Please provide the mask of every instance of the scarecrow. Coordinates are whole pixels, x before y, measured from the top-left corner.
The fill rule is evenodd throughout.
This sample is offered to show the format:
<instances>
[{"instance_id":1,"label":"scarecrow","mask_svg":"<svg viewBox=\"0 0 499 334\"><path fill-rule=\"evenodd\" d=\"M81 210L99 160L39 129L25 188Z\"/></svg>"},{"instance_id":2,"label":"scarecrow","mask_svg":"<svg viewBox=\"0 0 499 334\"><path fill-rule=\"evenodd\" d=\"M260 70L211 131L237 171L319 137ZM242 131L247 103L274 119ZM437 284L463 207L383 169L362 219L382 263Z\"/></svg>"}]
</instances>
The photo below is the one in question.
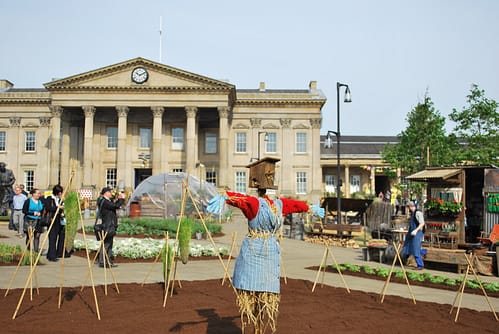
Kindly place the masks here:
<instances>
[{"instance_id":1,"label":"scarecrow","mask_svg":"<svg viewBox=\"0 0 499 334\"><path fill-rule=\"evenodd\" d=\"M208 211L215 212L220 211L220 203L226 203L240 209L248 221L248 233L244 239L238 256L236 260L232 282L236 292L237 303L240 311L243 332L246 325L253 325L255 333L264 333L268 327L275 333L280 297L280 270L281 254L279 242L281 225L283 216L292 213L307 212L311 209L306 202L285 198L271 200L266 194L266 189L275 189L273 180L274 166L276 159L265 158L248 166L250 170L250 187L257 188L258 197L229 191L224 195L215 196L210 202ZM321 209L314 207L312 211L316 212ZM255 172L255 168L261 170Z\"/></svg>"}]
</instances>

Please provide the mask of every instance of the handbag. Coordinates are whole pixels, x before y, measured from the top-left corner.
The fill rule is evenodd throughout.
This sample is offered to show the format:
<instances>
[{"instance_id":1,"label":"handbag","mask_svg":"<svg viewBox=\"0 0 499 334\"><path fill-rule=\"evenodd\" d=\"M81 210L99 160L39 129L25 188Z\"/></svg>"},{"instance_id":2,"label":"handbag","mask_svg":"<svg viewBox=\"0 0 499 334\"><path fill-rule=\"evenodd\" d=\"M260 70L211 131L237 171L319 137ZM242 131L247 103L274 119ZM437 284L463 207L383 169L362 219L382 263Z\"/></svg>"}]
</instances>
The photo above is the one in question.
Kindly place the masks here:
<instances>
[{"instance_id":1,"label":"handbag","mask_svg":"<svg viewBox=\"0 0 499 334\"><path fill-rule=\"evenodd\" d=\"M40 219L40 226L44 227L48 227L50 224L50 213L48 211L44 210L43 209L42 215Z\"/></svg>"}]
</instances>

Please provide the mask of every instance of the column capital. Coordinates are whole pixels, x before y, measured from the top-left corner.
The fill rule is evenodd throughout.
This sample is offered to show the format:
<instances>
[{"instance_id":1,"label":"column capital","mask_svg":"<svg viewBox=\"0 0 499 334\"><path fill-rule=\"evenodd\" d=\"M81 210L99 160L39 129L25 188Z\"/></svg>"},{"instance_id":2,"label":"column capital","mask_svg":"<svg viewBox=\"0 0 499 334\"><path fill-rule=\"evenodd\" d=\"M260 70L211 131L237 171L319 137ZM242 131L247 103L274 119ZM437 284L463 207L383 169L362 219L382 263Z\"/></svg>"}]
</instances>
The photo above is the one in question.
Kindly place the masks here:
<instances>
[{"instance_id":1,"label":"column capital","mask_svg":"<svg viewBox=\"0 0 499 334\"><path fill-rule=\"evenodd\" d=\"M153 116L154 117L162 117L162 116L164 112L164 107L162 106L152 106L151 109Z\"/></svg>"},{"instance_id":2,"label":"column capital","mask_svg":"<svg viewBox=\"0 0 499 334\"><path fill-rule=\"evenodd\" d=\"M95 106L89 105L86 105L82 106L83 111L86 118L88 117L93 118L95 114L96 110Z\"/></svg>"},{"instance_id":3,"label":"column capital","mask_svg":"<svg viewBox=\"0 0 499 334\"><path fill-rule=\"evenodd\" d=\"M251 117L250 122L252 128L257 128L261 127L261 119L257 118L252 118Z\"/></svg>"},{"instance_id":4,"label":"column capital","mask_svg":"<svg viewBox=\"0 0 499 334\"><path fill-rule=\"evenodd\" d=\"M222 118L228 118L231 110L230 107L226 106L220 106L218 107L217 108L219 113L219 117Z\"/></svg>"},{"instance_id":5,"label":"column capital","mask_svg":"<svg viewBox=\"0 0 499 334\"><path fill-rule=\"evenodd\" d=\"M283 128L290 128L291 124L291 119L283 118L281 120L280 118L280 123Z\"/></svg>"},{"instance_id":6,"label":"column capital","mask_svg":"<svg viewBox=\"0 0 499 334\"><path fill-rule=\"evenodd\" d=\"M21 118L19 117L10 117L9 120L10 126L13 127L19 127L21 124Z\"/></svg>"},{"instance_id":7,"label":"column capital","mask_svg":"<svg viewBox=\"0 0 499 334\"><path fill-rule=\"evenodd\" d=\"M310 119L310 123L313 129L319 129L321 128L321 124L322 120L321 118L312 118L314 119Z\"/></svg>"},{"instance_id":8,"label":"column capital","mask_svg":"<svg viewBox=\"0 0 499 334\"><path fill-rule=\"evenodd\" d=\"M39 117L40 126L42 126L46 127L50 126L51 122L51 118L49 117Z\"/></svg>"},{"instance_id":9,"label":"column capital","mask_svg":"<svg viewBox=\"0 0 499 334\"><path fill-rule=\"evenodd\" d=\"M116 106L115 108L117 112L119 118L126 118L129 112L129 107L127 106Z\"/></svg>"},{"instance_id":10,"label":"column capital","mask_svg":"<svg viewBox=\"0 0 499 334\"><path fill-rule=\"evenodd\" d=\"M192 106L189 106L185 107L186 114L188 118L192 118L196 117L197 111L198 111L198 107Z\"/></svg>"},{"instance_id":11,"label":"column capital","mask_svg":"<svg viewBox=\"0 0 499 334\"><path fill-rule=\"evenodd\" d=\"M58 105L52 105L48 107L50 108L52 117L61 117L61 115L63 111L64 110L62 106Z\"/></svg>"}]
</instances>

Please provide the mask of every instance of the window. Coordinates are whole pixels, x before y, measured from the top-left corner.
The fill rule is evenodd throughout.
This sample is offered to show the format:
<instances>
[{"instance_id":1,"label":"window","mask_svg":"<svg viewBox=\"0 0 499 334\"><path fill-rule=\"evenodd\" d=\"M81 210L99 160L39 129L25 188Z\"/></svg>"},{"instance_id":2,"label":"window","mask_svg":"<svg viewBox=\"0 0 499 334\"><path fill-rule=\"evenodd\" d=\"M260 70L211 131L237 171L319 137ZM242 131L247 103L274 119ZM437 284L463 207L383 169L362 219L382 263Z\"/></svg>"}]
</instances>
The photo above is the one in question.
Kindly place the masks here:
<instances>
[{"instance_id":1,"label":"window","mask_svg":"<svg viewBox=\"0 0 499 334\"><path fill-rule=\"evenodd\" d=\"M139 129L140 141L140 148L151 148L152 137L152 133L151 128L141 128Z\"/></svg>"},{"instance_id":2,"label":"window","mask_svg":"<svg viewBox=\"0 0 499 334\"><path fill-rule=\"evenodd\" d=\"M235 191L240 193L244 193L246 192L247 180L247 175L245 171L240 171L242 172L236 172L235 179Z\"/></svg>"},{"instance_id":3,"label":"window","mask_svg":"<svg viewBox=\"0 0 499 334\"><path fill-rule=\"evenodd\" d=\"M6 132L4 131L0 131L0 151L5 151L6 149Z\"/></svg>"},{"instance_id":4,"label":"window","mask_svg":"<svg viewBox=\"0 0 499 334\"><path fill-rule=\"evenodd\" d=\"M277 136L275 132L268 132L266 136L267 136L266 147L266 153L276 153L277 151Z\"/></svg>"},{"instance_id":5,"label":"window","mask_svg":"<svg viewBox=\"0 0 499 334\"><path fill-rule=\"evenodd\" d=\"M172 171L174 173L182 173L183 171L183 169L181 168L173 168Z\"/></svg>"},{"instance_id":6,"label":"window","mask_svg":"<svg viewBox=\"0 0 499 334\"><path fill-rule=\"evenodd\" d=\"M207 132L205 135L205 153L210 154L218 153L217 152L217 134L212 132Z\"/></svg>"},{"instance_id":7,"label":"window","mask_svg":"<svg viewBox=\"0 0 499 334\"><path fill-rule=\"evenodd\" d=\"M307 177L306 172L297 172L296 175L296 193L299 194L306 194L307 190Z\"/></svg>"},{"instance_id":8,"label":"window","mask_svg":"<svg viewBox=\"0 0 499 334\"><path fill-rule=\"evenodd\" d=\"M206 171L205 175L205 179L207 183L210 183L216 186L217 180L217 176L216 171L212 170L213 171Z\"/></svg>"},{"instance_id":9,"label":"window","mask_svg":"<svg viewBox=\"0 0 499 334\"><path fill-rule=\"evenodd\" d=\"M25 151L28 152L35 152L36 144L36 135L34 131L26 131L25 136Z\"/></svg>"},{"instance_id":10,"label":"window","mask_svg":"<svg viewBox=\"0 0 499 334\"><path fill-rule=\"evenodd\" d=\"M182 128L173 128L172 131L172 149L177 150L183 150L184 146L184 129Z\"/></svg>"},{"instance_id":11,"label":"window","mask_svg":"<svg viewBox=\"0 0 499 334\"><path fill-rule=\"evenodd\" d=\"M26 189L27 192L31 191L34 187L35 182L34 177L34 171L32 170L25 170L24 173L24 182Z\"/></svg>"},{"instance_id":12,"label":"window","mask_svg":"<svg viewBox=\"0 0 499 334\"><path fill-rule=\"evenodd\" d=\"M246 139L246 133L244 132L238 132L234 135L236 135L236 139L235 148L236 153L246 153L247 149L246 144L247 144Z\"/></svg>"},{"instance_id":13,"label":"window","mask_svg":"<svg viewBox=\"0 0 499 334\"><path fill-rule=\"evenodd\" d=\"M106 185L111 188L115 188L117 184L117 169L115 168L108 168L106 171Z\"/></svg>"},{"instance_id":14,"label":"window","mask_svg":"<svg viewBox=\"0 0 499 334\"><path fill-rule=\"evenodd\" d=\"M351 175L350 178L350 193L360 192L360 175Z\"/></svg>"},{"instance_id":15,"label":"window","mask_svg":"<svg viewBox=\"0 0 499 334\"><path fill-rule=\"evenodd\" d=\"M336 191L336 181L335 183L336 176L334 175L325 175L325 189L326 193L335 193Z\"/></svg>"},{"instance_id":16,"label":"window","mask_svg":"<svg viewBox=\"0 0 499 334\"><path fill-rule=\"evenodd\" d=\"M116 127L108 127L107 130L107 148L117 148L118 144L118 128Z\"/></svg>"},{"instance_id":17,"label":"window","mask_svg":"<svg viewBox=\"0 0 499 334\"><path fill-rule=\"evenodd\" d=\"M307 144L306 139L306 133L302 132L298 132L297 134L296 132L296 153L306 153Z\"/></svg>"}]
</instances>

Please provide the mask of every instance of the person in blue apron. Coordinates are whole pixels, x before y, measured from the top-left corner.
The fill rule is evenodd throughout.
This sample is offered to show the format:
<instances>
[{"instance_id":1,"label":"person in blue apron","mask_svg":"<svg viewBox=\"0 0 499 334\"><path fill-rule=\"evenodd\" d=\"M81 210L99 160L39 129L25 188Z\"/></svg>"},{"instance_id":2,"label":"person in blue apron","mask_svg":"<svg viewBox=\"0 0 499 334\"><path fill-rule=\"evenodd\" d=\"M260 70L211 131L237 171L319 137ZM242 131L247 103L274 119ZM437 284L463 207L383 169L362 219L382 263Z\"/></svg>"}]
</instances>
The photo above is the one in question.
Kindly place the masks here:
<instances>
[{"instance_id":1,"label":"person in blue apron","mask_svg":"<svg viewBox=\"0 0 499 334\"><path fill-rule=\"evenodd\" d=\"M272 200L266 194L266 189L258 189L258 197L228 191L222 198L225 203L240 209L248 221L248 233L243 241L239 254L236 260L232 282L236 290L238 304L243 328L249 324L253 325L256 333L263 333L268 326L275 333L280 297L280 290L281 254L279 242L281 225L283 216L291 213L308 212L309 208L308 204L301 201L285 198ZM216 198L210 203L215 203L220 200Z\"/></svg>"},{"instance_id":2,"label":"person in blue apron","mask_svg":"<svg viewBox=\"0 0 499 334\"><path fill-rule=\"evenodd\" d=\"M410 217L408 233L407 233L402 250L402 255L410 256L410 255L414 256L417 265L416 270L422 270L424 267L421 250L421 245L423 240L424 234L423 230L425 225L423 213L419 210L417 210L416 205L413 201L409 201L407 205L411 214Z\"/></svg>"}]
</instances>

